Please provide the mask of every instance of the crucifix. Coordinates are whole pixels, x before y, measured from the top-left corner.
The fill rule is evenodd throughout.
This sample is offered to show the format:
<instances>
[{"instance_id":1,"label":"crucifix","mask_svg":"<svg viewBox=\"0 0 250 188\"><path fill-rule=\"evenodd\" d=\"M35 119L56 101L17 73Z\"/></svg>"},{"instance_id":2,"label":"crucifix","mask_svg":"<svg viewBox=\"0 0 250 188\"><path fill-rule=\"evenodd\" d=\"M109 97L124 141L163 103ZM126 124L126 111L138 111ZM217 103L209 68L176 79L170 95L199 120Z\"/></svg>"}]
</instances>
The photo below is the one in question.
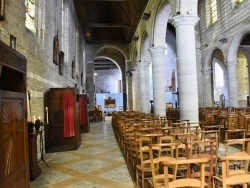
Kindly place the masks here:
<instances>
[{"instance_id":1,"label":"crucifix","mask_svg":"<svg viewBox=\"0 0 250 188\"><path fill-rule=\"evenodd\" d=\"M177 87L177 91L171 94L175 94L177 96L176 107L177 108L179 108L179 92Z\"/></svg>"}]
</instances>

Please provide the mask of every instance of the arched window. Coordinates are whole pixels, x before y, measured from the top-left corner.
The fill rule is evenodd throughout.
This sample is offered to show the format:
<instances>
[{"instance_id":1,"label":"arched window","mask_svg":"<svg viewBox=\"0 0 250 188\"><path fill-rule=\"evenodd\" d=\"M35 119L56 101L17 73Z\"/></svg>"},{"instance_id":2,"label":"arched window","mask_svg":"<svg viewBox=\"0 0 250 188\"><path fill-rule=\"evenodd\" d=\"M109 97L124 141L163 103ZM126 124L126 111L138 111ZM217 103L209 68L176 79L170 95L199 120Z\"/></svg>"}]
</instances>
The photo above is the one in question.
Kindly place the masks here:
<instances>
[{"instance_id":1,"label":"arched window","mask_svg":"<svg viewBox=\"0 0 250 188\"><path fill-rule=\"evenodd\" d=\"M36 9L35 4L35 0L25 0L26 13L26 17L25 24L26 26L31 32L36 33L35 22L35 14L36 16L35 7Z\"/></svg>"},{"instance_id":2,"label":"arched window","mask_svg":"<svg viewBox=\"0 0 250 188\"><path fill-rule=\"evenodd\" d=\"M220 65L216 62L215 63L215 67L214 65L215 69L215 80L216 88L221 87L225 86L224 85L224 74L223 70Z\"/></svg>"},{"instance_id":3,"label":"arched window","mask_svg":"<svg viewBox=\"0 0 250 188\"><path fill-rule=\"evenodd\" d=\"M217 17L217 0L210 0L210 9L211 23L212 24L216 22L218 18Z\"/></svg>"},{"instance_id":4,"label":"arched window","mask_svg":"<svg viewBox=\"0 0 250 188\"><path fill-rule=\"evenodd\" d=\"M69 32L69 8L68 4L66 0L63 0L62 3L62 31L63 31L61 35L62 35L62 50L64 53L65 54L64 59L66 65L70 64L69 63Z\"/></svg>"},{"instance_id":5,"label":"arched window","mask_svg":"<svg viewBox=\"0 0 250 188\"><path fill-rule=\"evenodd\" d=\"M79 76L79 51L80 51L79 47L80 49L79 44L79 32L78 25L76 25L76 39L75 37L76 41L76 60L75 58L76 62L76 75Z\"/></svg>"}]
</instances>

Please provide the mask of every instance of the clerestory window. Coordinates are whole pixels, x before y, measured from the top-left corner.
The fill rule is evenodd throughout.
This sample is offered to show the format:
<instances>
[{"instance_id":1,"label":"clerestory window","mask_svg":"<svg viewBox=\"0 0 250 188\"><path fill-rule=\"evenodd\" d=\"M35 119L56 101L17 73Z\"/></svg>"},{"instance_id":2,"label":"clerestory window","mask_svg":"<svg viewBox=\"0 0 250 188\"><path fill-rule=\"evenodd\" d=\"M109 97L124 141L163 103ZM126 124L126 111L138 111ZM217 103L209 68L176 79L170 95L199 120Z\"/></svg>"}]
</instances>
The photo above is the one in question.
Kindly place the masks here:
<instances>
[{"instance_id":1,"label":"clerestory window","mask_svg":"<svg viewBox=\"0 0 250 188\"><path fill-rule=\"evenodd\" d=\"M25 22L26 28L28 28L31 32L36 33L35 20L36 10L35 12L36 7L35 4L35 0L25 0L26 14L26 18Z\"/></svg>"},{"instance_id":2,"label":"clerestory window","mask_svg":"<svg viewBox=\"0 0 250 188\"><path fill-rule=\"evenodd\" d=\"M217 0L210 0L210 9L211 23L212 24L216 22L218 18L217 15Z\"/></svg>"}]
</instances>

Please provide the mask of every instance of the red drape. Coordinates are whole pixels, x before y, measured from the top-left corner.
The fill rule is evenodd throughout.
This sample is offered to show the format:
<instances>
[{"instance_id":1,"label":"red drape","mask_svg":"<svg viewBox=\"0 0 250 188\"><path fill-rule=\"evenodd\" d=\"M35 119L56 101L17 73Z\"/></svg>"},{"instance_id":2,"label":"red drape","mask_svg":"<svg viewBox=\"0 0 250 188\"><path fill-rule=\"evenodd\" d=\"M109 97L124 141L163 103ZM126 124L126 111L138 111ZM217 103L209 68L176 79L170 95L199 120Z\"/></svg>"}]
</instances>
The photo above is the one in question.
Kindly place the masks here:
<instances>
[{"instance_id":1,"label":"red drape","mask_svg":"<svg viewBox=\"0 0 250 188\"><path fill-rule=\"evenodd\" d=\"M71 137L75 136L74 125L74 105L73 101L74 101L73 93L65 93L63 96L63 103L64 127L64 137Z\"/></svg>"},{"instance_id":2,"label":"red drape","mask_svg":"<svg viewBox=\"0 0 250 188\"><path fill-rule=\"evenodd\" d=\"M86 120L84 119L86 118L85 115L85 110L84 112L85 108L84 110L85 104L85 100L82 98L80 98L80 125L85 125Z\"/></svg>"}]
</instances>

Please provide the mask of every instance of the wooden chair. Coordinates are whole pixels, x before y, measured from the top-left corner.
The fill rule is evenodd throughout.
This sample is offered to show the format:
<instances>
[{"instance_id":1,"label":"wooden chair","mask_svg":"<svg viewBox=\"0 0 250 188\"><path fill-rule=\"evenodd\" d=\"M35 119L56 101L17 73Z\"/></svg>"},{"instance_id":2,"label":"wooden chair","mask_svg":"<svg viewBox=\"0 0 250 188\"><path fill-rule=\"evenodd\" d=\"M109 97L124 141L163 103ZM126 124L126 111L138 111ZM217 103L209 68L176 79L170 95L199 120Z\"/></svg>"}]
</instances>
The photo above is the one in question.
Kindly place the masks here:
<instances>
[{"instance_id":1,"label":"wooden chair","mask_svg":"<svg viewBox=\"0 0 250 188\"><path fill-rule=\"evenodd\" d=\"M226 130L225 133L225 140L233 139L232 138L233 135L235 139L244 138L242 139L246 138L246 134L247 130L245 129L235 129L233 130Z\"/></svg>"},{"instance_id":2,"label":"wooden chair","mask_svg":"<svg viewBox=\"0 0 250 188\"><path fill-rule=\"evenodd\" d=\"M205 184L206 186L205 179L205 164L210 161L209 160L208 158L201 158L197 159L193 159L177 160L170 160L162 162L162 163L164 167L164 174L165 186L166 188L185 187L195 187L204 188ZM186 165L189 172L185 178L177 179L176 178L176 169L175 171L174 169L172 174L169 172L169 168L177 169L178 165ZM191 164L199 165L200 169L200 177L196 179L197 178L194 178L190 177L191 172L190 165L193 165ZM169 178L171 175L173 176L173 180L171 181L170 182Z\"/></svg>"},{"instance_id":3,"label":"wooden chair","mask_svg":"<svg viewBox=\"0 0 250 188\"><path fill-rule=\"evenodd\" d=\"M139 187L141 184L141 188L144 188L148 178L152 177L152 173L150 160L149 151L149 146L147 145L151 144L151 138L149 137L140 137L136 139L136 141L139 146L139 157L138 155L139 160L139 164L136 165L136 185Z\"/></svg>"},{"instance_id":4,"label":"wooden chair","mask_svg":"<svg viewBox=\"0 0 250 188\"><path fill-rule=\"evenodd\" d=\"M243 139L238 139L224 140L225 148L225 156L230 158L231 157L233 158L238 156L240 159L240 156L249 156L250 154L250 138L247 138ZM221 170L215 175L213 179L214 185L216 187L221 187L222 178L221 175L223 168L222 162L220 159L220 163L217 163L220 165L218 165ZM227 165L228 168L233 169L241 168L243 165L242 166L242 162L239 158L239 160L228 160ZM231 149L229 148L233 146L234 146L238 148L239 149Z\"/></svg>"},{"instance_id":5,"label":"wooden chair","mask_svg":"<svg viewBox=\"0 0 250 188\"><path fill-rule=\"evenodd\" d=\"M235 153L235 154L228 156L219 157L218 159L222 164L222 176L219 177L215 176L214 178L214 182L216 182L215 187L218 187L227 188L231 185L243 185L243 188L247 188L247 183L250 183L250 175L248 171L248 169L250 157L247 153ZM233 161L240 161L240 162L244 161L244 167L240 167L239 169L233 169L233 171L230 167L231 162L235 162Z\"/></svg>"},{"instance_id":6,"label":"wooden chair","mask_svg":"<svg viewBox=\"0 0 250 188\"><path fill-rule=\"evenodd\" d=\"M153 144L149 146L150 156L151 167L152 173L152 178L149 178L148 181L150 186L155 188L160 187L164 187L164 175L163 171L160 167L162 162L175 159L174 156L177 155L178 155L178 153L175 154L171 152L172 155L166 156L165 155L163 156L162 154L165 149L168 148L168 150L174 150L177 152L179 152L178 151L177 147L178 143L166 143L162 144ZM169 176L169 178L173 178L173 176Z\"/></svg>"},{"instance_id":7,"label":"wooden chair","mask_svg":"<svg viewBox=\"0 0 250 188\"><path fill-rule=\"evenodd\" d=\"M213 151L214 153L213 147L214 141L212 140L201 140L197 141L193 141L186 143L186 147L191 149L187 150L189 152L187 155L189 160L190 159L208 158L210 162L206 163L205 170L205 181L207 185L208 188L212 187L212 184L213 170L215 166L213 165L214 161L213 157L214 155ZM200 177L201 174L200 173L199 168L197 168L193 167L193 172L192 170L189 176L189 177L196 178ZM206 152L206 151L209 146L209 152Z\"/></svg>"}]
</instances>

